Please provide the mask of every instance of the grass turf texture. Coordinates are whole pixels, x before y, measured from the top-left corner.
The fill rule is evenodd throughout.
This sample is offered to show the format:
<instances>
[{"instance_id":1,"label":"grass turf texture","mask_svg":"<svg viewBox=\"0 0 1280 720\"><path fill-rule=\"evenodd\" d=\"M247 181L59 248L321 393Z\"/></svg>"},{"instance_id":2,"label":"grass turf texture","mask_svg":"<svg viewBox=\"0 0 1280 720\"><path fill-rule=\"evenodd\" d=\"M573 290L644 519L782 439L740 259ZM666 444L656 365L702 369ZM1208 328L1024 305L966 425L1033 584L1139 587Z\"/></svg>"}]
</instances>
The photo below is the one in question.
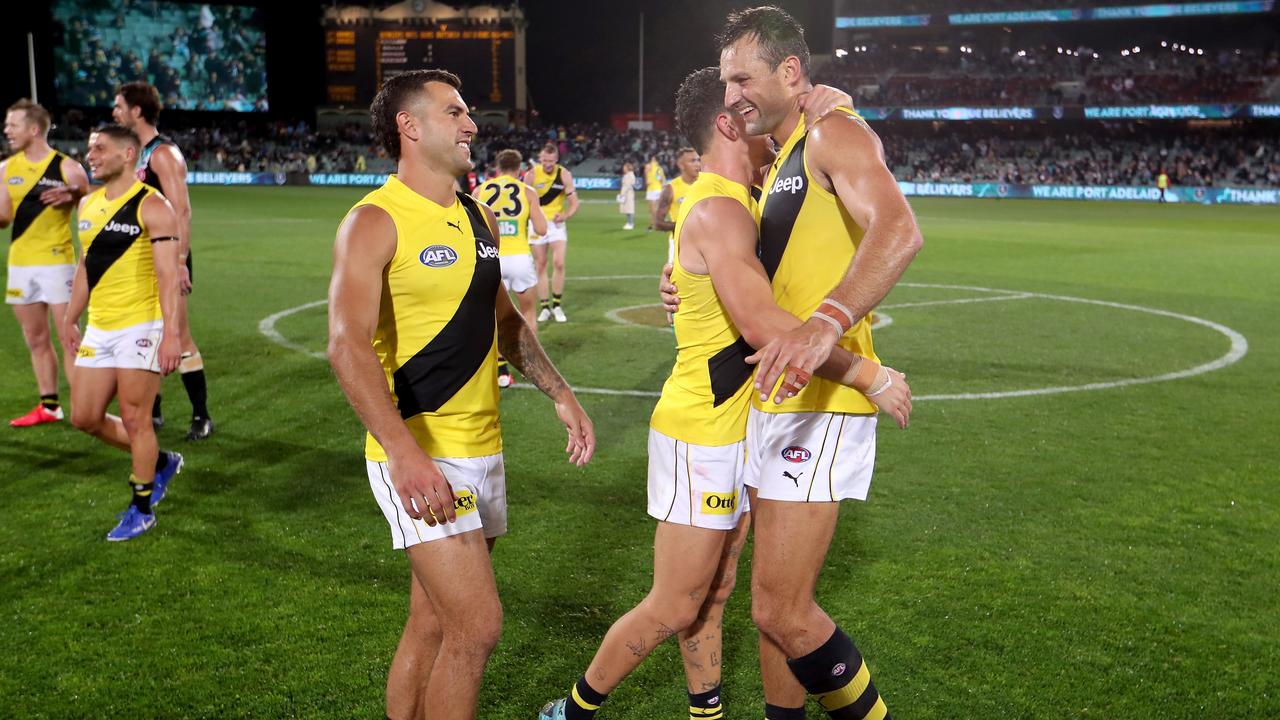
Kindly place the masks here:
<instances>
[{"instance_id":1,"label":"grass turf texture","mask_svg":"<svg viewBox=\"0 0 1280 720\"><path fill-rule=\"evenodd\" d=\"M920 402L907 433L883 425L871 503L846 503L818 596L859 644L892 711L902 718L1255 718L1280 716L1275 679L1280 670L1277 430L1279 215L1276 209L949 200L915 202L928 243L905 280L1068 295L1165 309L1221 322L1248 336L1252 350L1238 365L1189 379L1109 390L999 400ZM325 297L335 225L362 190L196 188L194 329L206 360L217 434L206 444L183 443L188 405L178 379L166 380L163 447L184 451L187 461L148 535L120 546L102 538L128 500L126 457L62 426L0 431L5 502L0 510L0 715L12 717L380 718L385 674L406 613L408 569L370 495L361 456L361 430L324 362L268 342L256 329L262 317ZM562 430L540 394L517 389L502 394L512 529L493 554L506 613L504 636L486 675L479 716L496 720L532 719L541 702L564 693L585 666L608 625L648 591L653 523L645 514L645 431L652 398L586 395L600 441L596 460L584 471L566 465ZM1030 299L889 309L894 323L876 335L880 355L909 374L917 395L1011 390L1147 376L1192 367L1225 354L1227 338L1199 325L1131 311ZM615 324L606 311L656 302L653 275L666 253L662 234L624 231L606 193L572 221L569 269L576 276L646 275L644 279L570 280L565 301L570 324L544 326L543 340L569 381L580 386L658 390L669 369L673 340L665 330ZM683 718L686 701L676 648L669 642L612 696L601 718ZM744 557L741 581L727 613L725 694L729 718L759 717L761 698L749 612L749 559ZM5 417L18 416L36 402L27 356L16 321L0 321L0 396ZM282 318L276 328L291 340L319 352L324 347L324 308ZM899 288L886 305L984 296L968 290Z\"/></svg>"}]
</instances>

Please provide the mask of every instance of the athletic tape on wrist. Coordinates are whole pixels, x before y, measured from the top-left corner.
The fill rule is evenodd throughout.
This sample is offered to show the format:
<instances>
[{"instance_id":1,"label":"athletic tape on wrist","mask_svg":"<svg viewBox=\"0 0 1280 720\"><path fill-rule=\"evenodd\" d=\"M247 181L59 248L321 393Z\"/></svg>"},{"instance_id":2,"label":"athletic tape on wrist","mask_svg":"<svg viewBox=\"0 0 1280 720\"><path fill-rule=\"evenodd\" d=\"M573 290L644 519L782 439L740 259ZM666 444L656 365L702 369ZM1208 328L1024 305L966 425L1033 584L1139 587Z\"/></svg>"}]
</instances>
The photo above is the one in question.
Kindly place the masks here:
<instances>
[{"instance_id":1,"label":"athletic tape on wrist","mask_svg":"<svg viewBox=\"0 0 1280 720\"><path fill-rule=\"evenodd\" d=\"M842 337L846 331L846 330L836 318L821 312L821 308L811 316L811 319L815 318L820 319L831 324L835 328L838 335Z\"/></svg>"},{"instance_id":2,"label":"athletic tape on wrist","mask_svg":"<svg viewBox=\"0 0 1280 720\"><path fill-rule=\"evenodd\" d=\"M883 394L886 391L892 386L892 375L887 373L886 380L883 385L873 391L866 393L866 397L873 398Z\"/></svg>"},{"instance_id":3,"label":"athletic tape on wrist","mask_svg":"<svg viewBox=\"0 0 1280 720\"><path fill-rule=\"evenodd\" d=\"M830 298L826 297L815 312L827 315L838 321L844 329L842 333L847 331L855 325L857 320L849 308L842 304ZM837 312L844 317L842 318L836 316Z\"/></svg>"}]
</instances>

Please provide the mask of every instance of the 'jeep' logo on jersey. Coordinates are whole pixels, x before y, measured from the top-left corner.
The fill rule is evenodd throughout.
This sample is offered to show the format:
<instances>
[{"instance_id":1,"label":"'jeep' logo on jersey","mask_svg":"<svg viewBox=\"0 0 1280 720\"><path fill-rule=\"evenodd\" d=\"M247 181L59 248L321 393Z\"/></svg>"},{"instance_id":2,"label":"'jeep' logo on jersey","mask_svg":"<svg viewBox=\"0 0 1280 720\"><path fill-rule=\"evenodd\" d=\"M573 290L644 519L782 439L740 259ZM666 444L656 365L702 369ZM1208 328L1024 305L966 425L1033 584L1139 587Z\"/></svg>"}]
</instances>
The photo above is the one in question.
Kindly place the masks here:
<instances>
[{"instance_id":1,"label":"'jeep' logo on jersey","mask_svg":"<svg viewBox=\"0 0 1280 720\"><path fill-rule=\"evenodd\" d=\"M800 446L794 445L786 448L781 452L781 456L786 460L793 463L804 463L811 459L811 452Z\"/></svg>"},{"instance_id":2,"label":"'jeep' logo on jersey","mask_svg":"<svg viewBox=\"0 0 1280 720\"><path fill-rule=\"evenodd\" d=\"M498 247L490 243L477 239L477 255L479 259L489 259L499 257L499 251Z\"/></svg>"},{"instance_id":3,"label":"'jeep' logo on jersey","mask_svg":"<svg viewBox=\"0 0 1280 720\"><path fill-rule=\"evenodd\" d=\"M451 266L457 261L458 257L457 253L450 247L443 245L432 245L423 250L419 258L421 263L429 267L440 268Z\"/></svg>"},{"instance_id":4,"label":"'jeep' logo on jersey","mask_svg":"<svg viewBox=\"0 0 1280 720\"><path fill-rule=\"evenodd\" d=\"M103 232L118 232L126 235L133 236L139 235L142 231L139 226L130 224L125 224L114 221L110 221L103 228Z\"/></svg>"},{"instance_id":5,"label":"'jeep' logo on jersey","mask_svg":"<svg viewBox=\"0 0 1280 720\"><path fill-rule=\"evenodd\" d=\"M772 189L771 193L780 193L785 192L794 194L803 190L805 185L804 176L794 176L790 177L777 179Z\"/></svg>"},{"instance_id":6,"label":"'jeep' logo on jersey","mask_svg":"<svg viewBox=\"0 0 1280 720\"><path fill-rule=\"evenodd\" d=\"M59 180L43 177L38 180L37 185L38 186L64 187L66 184Z\"/></svg>"}]
</instances>

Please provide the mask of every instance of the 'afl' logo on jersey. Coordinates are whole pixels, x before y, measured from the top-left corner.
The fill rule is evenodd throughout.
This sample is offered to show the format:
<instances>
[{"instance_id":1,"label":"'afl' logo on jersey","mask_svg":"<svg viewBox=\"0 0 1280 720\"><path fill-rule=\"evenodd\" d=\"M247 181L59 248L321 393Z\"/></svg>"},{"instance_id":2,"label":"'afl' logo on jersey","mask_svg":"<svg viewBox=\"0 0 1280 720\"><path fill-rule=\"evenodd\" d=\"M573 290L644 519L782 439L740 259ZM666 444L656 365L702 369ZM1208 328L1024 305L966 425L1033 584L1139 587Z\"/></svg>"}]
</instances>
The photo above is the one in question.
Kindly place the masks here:
<instances>
[{"instance_id":1,"label":"'afl' logo on jersey","mask_svg":"<svg viewBox=\"0 0 1280 720\"><path fill-rule=\"evenodd\" d=\"M793 445L782 450L781 455L787 461L793 463L804 463L811 459L811 452L802 446Z\"/></svg>"},{"instance_id":2,"label":"'afl' logo on jersey","mask_svg":"<svg viewBox=\"0 0 1280 720\"><path fill-rule=\"evenodd\" d=\"M785 178L780 178L776 180L771 192L776 194L785 192L794 194L803 191L805 186L805 181L803 176L792 176Z\"/></svg>"},{"instance_id":3,"label":"'afl' logo on jersey","mask_svg":"<svg viewBox=\"0 0 1280 720\"><path fill-rule=\"evenodd\" d=\"M11 177L8 182L11 185L20 185L25 183L24 178L20 177Z\"/></svg>"},{"instance_id":4,"label":"'afl' logo on jersey","mask_svg":"<svg viewBox=\"0 0 1280 720\"><path fill-rule=\"evenodd\" d=\"M421 263L429 267L440 268L451 266L457 261L458 257L457 253L450 247L443 245L432 245L423 250L419 258Z\"/></svg>"},{"instance_id":5,"label":"'afl' logo on jersey","mask_svg":"<svg viewBox=\"0 0 1280 720\"><path fill-rule=\"evenodd\" d=\"M112 221L106 224L103 229L104 232L118 232L126 235L133 236L139 235L142 231L140 227L136 225L119 223L120 222Z\"/></svg>"},{"instance_id":6,"label":"'afl' logo on jersey","mask_svg":"<svg viewBox=\"0 0 1280 720\"><path fill-rule=\"evenodd\" d=\"M81 231L85 231L89 230L92 226L92 222L88 220L81 220L78 225L78 229Z\"/></svg>"}]
</instances>

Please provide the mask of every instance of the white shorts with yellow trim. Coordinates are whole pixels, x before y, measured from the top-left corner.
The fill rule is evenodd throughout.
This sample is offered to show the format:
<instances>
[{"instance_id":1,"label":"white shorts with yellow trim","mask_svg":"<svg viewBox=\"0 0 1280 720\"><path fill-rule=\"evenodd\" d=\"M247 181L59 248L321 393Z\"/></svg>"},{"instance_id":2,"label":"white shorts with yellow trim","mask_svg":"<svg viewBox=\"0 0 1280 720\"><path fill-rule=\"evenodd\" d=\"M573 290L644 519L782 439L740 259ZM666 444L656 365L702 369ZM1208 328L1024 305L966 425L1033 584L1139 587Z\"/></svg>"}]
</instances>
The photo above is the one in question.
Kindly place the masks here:
<instances>
[{"instance_id":1,"label":"white shorts with yellow trim","mask_svg":"<svg viewBox=\"0 0 1280 720\"><path fill-rule=\"evenodd\" d=\"M72 284L76 268L76 264L57 264L53 265L29 266L9 265L7 274L6 303L13 305L25 305L41 303L53 305L65 304L69 302Z\"/></svg>"},{"instance_id":2,"label":"white shorts with yellow trim","mask_svg":"<svg viewBox=\"0 0 1280 720\"><path fill-rule=\"evenodd\" d=\"M532 256L527 253L521 255L499 256L501 276L504 283L512 292L521 293L537 285L537 277Z\"/></svg>"},{"instance_id":3,"label":"white shorts with yellow trim","mask_svg":"<svg viewBox=\"0 0 1280 720\"><path fill-rule=\"evenodd\" d=\"M670 437L651 428L648 443L648 514L661 521L716 530L732 530L749 507L743 483L745 464L745 445L742 441L722 446L706 446L690 444Z\"/></svg>"},{"instance_id":4,"label":"white shorts with yellow trim","mask_svg":"<svg viewBox=\"0 0 1280 720\"><path fill-rule=\"evenodd\" d=\"M874 466L877 417L873 416L818 412L766 413L752 407L748 419L746 484L757 489L759 498L796 502L828 502L850 499L867 500Z\"/></svg>"},{"instance_id":5,"label":"white shorts with yellow trim","mask_svg":"<svg viewBox=\"0 0 1280 720\"><path fill-rule=\"evenodd\" d=\"M656 190L650 190L646 192L645 197L646 201L658 201L660 198L662 193L662 189L660 188Z\"/></svg>"},{"instance_id":6,"label":"white shorts with yellow trim","mask_svg":"<svg viewBox=\"0 0 1280 720\"><path fill-rule=\"evenodd\" d=\"M456 522L428 526L424 521L410 518L392 484L387 462L367 460L367 471L372 492L390 527L393 549L402 549L418 544L482 529L485 539L502 536L507 531L507 505L503 454L471 458L432 458L452 487L455 497Z\"/></svg>"},{"instance_id":7,"label":"white shorts with yellow trim","mask_svg":"<svg viewBox=\"0 0 1280 720\"><path fill-rule=\"evenodd\" d=\"M563 222L559 223L552 222L548 217L548 231L545 235L539 236L534 233L531 222L529 230L529 241L530 245L544 245L555 242L567 242L567 223Z\"/></svg>"},{"instance_id":8,"label":"white shorts with yellow trim","mask_svg":"<svg viewBox=\"0 0 1280 720\"><path fill-rule=\"evenodd\" d=\"M163 333L163 321L157 320L117 330L105 330L89 325L82 338L75 362L76 367L128 369L160 372L158 361L158 349Z\"/></svg>"}]
</instances>

